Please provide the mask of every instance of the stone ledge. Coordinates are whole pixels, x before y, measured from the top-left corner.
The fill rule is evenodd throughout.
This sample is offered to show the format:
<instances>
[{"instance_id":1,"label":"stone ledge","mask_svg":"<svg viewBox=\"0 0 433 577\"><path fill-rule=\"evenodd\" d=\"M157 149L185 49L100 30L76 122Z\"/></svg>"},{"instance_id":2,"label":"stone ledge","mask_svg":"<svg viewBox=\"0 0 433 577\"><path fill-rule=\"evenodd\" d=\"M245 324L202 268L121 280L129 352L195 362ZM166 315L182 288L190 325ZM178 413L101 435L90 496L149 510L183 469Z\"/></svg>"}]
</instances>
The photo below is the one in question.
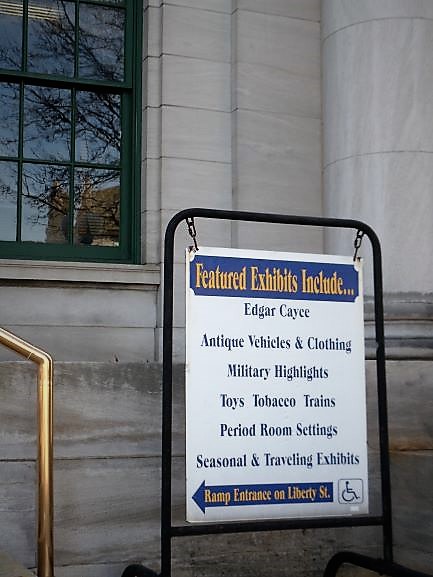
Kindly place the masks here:
<instances>
[{"instance_id":1,"label":"stone ledge","mask_svg":"<svg viewBox=\"0 0 433 577\"><path fill-rule=\"evenodd\" d=\"M160 282L160 268L155 265L144 265L101 263L65 262L18 260L0 259L0 281L5 280L10 281L61 282L94 283L102 284L109 283L115 283L135 285L148 285L157 286Z\"/></svg>"},{"instance_id":2,"label":"stone ledge","mask_svg":"<svg viewBox=\"0 0 433 577\"><path fill-rule=\"evenodd\" d=\"M384 306L385 346L387 359L402 360L433 360L433 293L414 293L405 293L383 294ZM366 297L365 304L365 312L366 326L365 326L367 357L371 359L375 357L374 326L374 305L371 297Z\"/></svg>"}]
</instances>

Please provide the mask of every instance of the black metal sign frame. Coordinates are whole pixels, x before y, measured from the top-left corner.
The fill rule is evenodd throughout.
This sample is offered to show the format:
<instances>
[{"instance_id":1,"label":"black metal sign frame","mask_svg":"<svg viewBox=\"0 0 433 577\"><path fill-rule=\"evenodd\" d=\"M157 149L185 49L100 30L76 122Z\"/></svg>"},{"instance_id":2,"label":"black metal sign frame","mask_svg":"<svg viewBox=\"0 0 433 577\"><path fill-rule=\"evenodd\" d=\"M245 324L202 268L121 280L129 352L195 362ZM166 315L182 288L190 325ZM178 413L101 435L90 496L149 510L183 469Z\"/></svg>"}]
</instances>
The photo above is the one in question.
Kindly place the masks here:
<instances>
[{"instance_id":1,"label":"black metal sign frame","mask_svg":"<svg viewBox=\"0 0 433 577\"><path fill-rule=\"evenodd\" d=\"M171 577L172 538L177 537L229 533L299 529L349 527L360 526L382 526L383 544L383 559L376 559L350 552L337 553L329 562L325 572L325 577L333 577L342 563L350 563L393 576L410 577L430 577L425 574L407 569L393 562L392 516L388 429L385 352L381 247L376 233L366 224L358 220L209 209L201 208L191 208L180 211L168 223L165 234L163 328L163 389L162 412L162 471L161 504L161 577ZM381 515L364 515L345 517L331 517L300 519L260 520L192 525L174 525L172 521L172 445L173 353L174 247L176 229L180 223L196 218L269 223L351 229L368 237L372 247L373 261L377 391L378 407L381 490ZM152 570L142 567L143 573L135 566L130 566L132 570L126 569L123 576L156 575Z\"/></svg>"}]
</instances>

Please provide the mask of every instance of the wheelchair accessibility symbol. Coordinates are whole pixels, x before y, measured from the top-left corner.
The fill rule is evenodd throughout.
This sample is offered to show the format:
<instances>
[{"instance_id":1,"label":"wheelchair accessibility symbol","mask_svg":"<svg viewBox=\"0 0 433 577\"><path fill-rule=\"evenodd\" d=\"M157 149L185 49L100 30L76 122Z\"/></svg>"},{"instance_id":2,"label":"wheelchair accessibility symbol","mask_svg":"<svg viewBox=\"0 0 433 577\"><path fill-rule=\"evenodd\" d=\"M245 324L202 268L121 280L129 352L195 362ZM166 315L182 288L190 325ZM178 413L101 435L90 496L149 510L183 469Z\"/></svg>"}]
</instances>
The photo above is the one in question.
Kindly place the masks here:
<instances>
[{"instance_id":1,"label":"wheelchair accessibility symbol","mask_svg":"<svg viewBox=\"0 0 433 577\"><path fill-rule=\"evenodd\" d=\"M338 497L339 503L344 504L357 504L362 503L364 499L363 492L363 483L362 479L340 479L338 482Z\"/></svg>"}]
</instances>

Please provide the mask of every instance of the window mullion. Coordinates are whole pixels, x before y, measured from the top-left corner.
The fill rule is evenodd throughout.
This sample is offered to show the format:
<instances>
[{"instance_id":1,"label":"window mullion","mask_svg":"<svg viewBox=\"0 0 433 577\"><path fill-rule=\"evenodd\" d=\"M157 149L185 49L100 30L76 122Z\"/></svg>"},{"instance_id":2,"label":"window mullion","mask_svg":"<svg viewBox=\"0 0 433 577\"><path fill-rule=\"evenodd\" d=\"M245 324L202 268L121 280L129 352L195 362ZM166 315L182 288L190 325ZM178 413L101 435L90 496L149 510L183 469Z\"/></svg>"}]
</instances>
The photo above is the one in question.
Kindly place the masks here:
<instances>
[{"instance_id":1,"label":"window mullion","mask_svg":"<svg viewBox=\"0 0 433 577\"><path fill-rule=\"evenodd\" d=\"M22 64L21 69L24 73L27 71L28 43L28 8L29 0L23 0L23 25L22 32L23 36L22 41Z\"/></svg>"},{"instance_id":2,"label":"window mullion","mask_svg":"<svg viewBox=\"0 0 433 577\"><path fill-rule=\"evenodd\" d=\"M23 181L23 159L24 137L24 82L20 82L19 99L19 127L18 150L18 172L17 195L17 223L16 238L17 242L21 242L22 218L22 203Z\"/></svg>"},{"instance_id":3,"label":"window mullion","mask_svg":"<svg viewBox=\"0 0 433 577\"><path fill-rule=\"evenodd\" d=\"M140 238L138 232L140 228L141 200L141 167L142 111L141 107L142 87L142 57L143 37L142 14L142 6L140 2L136 3L130 1L127 17L133 21L133 26L132 35L134 39L133 45L129 47L129 58L131 74L128 80L133 88L130 94L129 103L130 124L131 157L131 161L136 168L131 174L132 180L130 184L131 193L130 198L131 228L134 233L131 244L131 255L135 262L139 262L140 258Z\"/></svg>"},{"instance_id":4,"label":"window mullion","mask_svg":"<svg viewBox=\"0 0 433 577\"><path fill-rule=\"evenodd\" d=\"M76 85L71 89L71 144L70 148L71 152L70 163L70 178L69 201L69 210L68 241L71 246L75 243L74 235L75 187L75 169L76 147L76 138L77 100L76 96L77 90ZM74 81L76 82L79 77L79 29L80 7L80 2L77 0L75 4L75 26L74 49Z\"/></svg>"},{"instance_id":5,"label":"window mullion","mask_svg":"<svg viewBox=\"0 0 433 577\"><path fill-rule=\"evenodd\" d=\"M79 77L79 35L80 37L79 30L80 6L80 2L77 0L75 7L75 39L74 52L74 78L76 81Z\"/></svg>"},{"instance_id":6,"label":"window mullion","mask_svg":"<svg viewBox=\"0 0 433 577\"><path fill-rule=\"evenodd\" d=\"M20 81L19 100L19 130L18 153L18 171L17 194L17 207L16 240L17 242L21 242L22 221L22 207L23 185L23 159L24 137L24 82ZM21 69L23 72L27 71L28 37L28 6L29 0L23 0L23 14L22 37Z\"/></svg>"},{"instance_id":7,"label":"window mullion","mask_svg":"<svg viewBox=\"0 0 433 577\"><path fill-rule=\"evenodd\" d=\"M73 245L74 241L74 218L75 196L75 159L76 149L75 145L76 141L76 120L77 116L76 103L76 90L74 87L71 92L71 140L70 177L69 204L69 213L68 242Z\"/></svg>"}]
</instances>

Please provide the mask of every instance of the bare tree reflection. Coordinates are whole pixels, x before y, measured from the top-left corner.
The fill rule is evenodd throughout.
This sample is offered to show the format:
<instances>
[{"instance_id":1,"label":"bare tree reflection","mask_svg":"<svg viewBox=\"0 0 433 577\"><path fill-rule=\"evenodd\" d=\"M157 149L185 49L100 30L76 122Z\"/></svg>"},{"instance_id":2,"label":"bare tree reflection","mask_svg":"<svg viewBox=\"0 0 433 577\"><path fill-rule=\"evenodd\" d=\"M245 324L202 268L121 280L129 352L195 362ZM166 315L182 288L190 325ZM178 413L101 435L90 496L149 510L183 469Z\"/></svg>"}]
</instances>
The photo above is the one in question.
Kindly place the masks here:
<instances>
[{"instance_id":1,"label":"bare tree reflection","mask_svg":"<svg viewBox=\"0 0 433 577\"><path fill-rule=\"evenodd\" d=\"M104 92L89 92L77 91L76 124L76 159L84 162L114 164L118 164L120 160L121 138L120 113L120 95Z\"/></svg>"},{"instance_id":2,"label":"bare tree reflection","mask_svg":"<svg viewBox=\"0 0 433 577\"><path fill-rule=\"evenodd\" d=\"M120 191L118 171L98 169L77 169L74 174L75 183L72 215L70 211L70 191L69 170L64 167L35 164L26 164L24 171L22 200L23 210L22 239L27 241L57 243L73 242L76 244L106 246L117 246L119 239L120 211Z\"/></svg>"},{"instance_id":3,"label":"bare tree reflection","mask_svg":"<svg viewBox=\"0 0 433 577\"><path fill-rule=\"evenodd\" d=\"M25 163L22 182L22 223L23 239L50 243L71 242L85 244L118 245L120 212L120 176L116 167L120 165L121 142L121 96L102 87L87 90L25 84L24 88L22 148L24 159L34 161ZM29 0L28 71L70 77L74 76L74 62L78 63L78 73L82 78L114 82L122 81L124 76L124 10L116 7L97 6L81 2L78 26L76 21L75 2L60 0L41 2ZM0 86L2 105L0 133L0 143L11 143L18 140L18 115L16 102L20 84L11 82ZM0 20L0 53L3 67L11 69L21 68L21 53L18 44L6 46L2 37L3 25ZM0 178L0 203L16 195L16 186L5 173ZM76 169L72 188L70 167L72 162L87 164L88 168ZM3 150L4 156L11 156L10 166L17 152L10 147ZM74 59L78 27L79 33L78 60ZM15 86L14 90L1 90L3 86ZM34 18L33 10L38 10L38 18Z\"/></svg>"},{"instance_id":4,"label":"bare tree reflection","mask_svg":"<svg viewBox=\"0 0 433 577\"><path fill-rule=\"evenodd\" d=\"M29 7L28 36L28 58L27 65L29 70L42 73L63 75L71 77L74 73L75 29L75 3L58 0L51 0L45 3L38 13L38 19L32 13L32 9L36 9L35 3L30 0Z\"/></svg>"},{"instance_id":5,"label":"bare tree reflection","mask_svg":"<svg viewBox=\"0 0 433 577\"><path fill-rule=\"evenodd\" d=\"M22 240L38 242L51 242L62 243L66 242L66 238L62 231L62 220L67 217L69 209L69 192L68 172L65 167L50 166L41 164L25 164L23 171L22 214Z\"/></svg>"},{"instance_id":6,"label":"bare tree reflection","mask_svg":"<svg viewBox=\"0 0 433 577\"><path fill-rule=\"evenodd\" d=\"M0 155L5 156L17 156L18 152L19 128L19 111L20 105L19 86L15 84L5 83L0 84Z\"/></svg>"},{"instance_id":7,"label":"bare tree reflection","mask_svg":"<svg viewBox=\"0 0 433 577\"><path fill-rule=\"evenodd\" d=\"M24 94L24 156L28 158L37 158L43 160L58 160L69 161L71 153L71 95L70 90L35 86L26 86Z\"/></svg>"},{"instance_id":8,"label":"bare tree reflection","mask_svg":"<svg viewBox=\"0 0 433 577\"><path fill-rule=\"evenodd\" d=\"M120 206L119 184L117 174L112 172L110 176L107 172L82 170L78 173L74 199L75 203L74 229L76 243L109 246L117 246L119 241Z\"/></svg>"},{"instance_id":9,"label":"bare tree reflection","mask_svg":"<svg viewBox=\"0 0 433 577\"><path fill-rule=\"evenodd\" d=\"M124 31L125 23L124 10L117 7L97 6L81 1L79 7L78 77L110 81L122 81L124 76ZM29 5L29 44L28 67L33 71L70 76L74 75L74 55L76 43L77 29L75 2L63 0L45 0L43 7L39 9L37 18L32 17L32 6L34 0Z\"/></svg>"},{"instance_id":10,"label":"bare tree reflection","mask_svg":"<svg viewBox=\"0 0 433 577\"><path fill-rule=\"evenodd\" d=\"M124 30L125 26L124 11L120 9L92 5L83 5L80 14L80 47L79 56L80 66L79 75L83 77L103 79L109 81L122 81L124 76Z\"/></svg>"}]
</instances>

